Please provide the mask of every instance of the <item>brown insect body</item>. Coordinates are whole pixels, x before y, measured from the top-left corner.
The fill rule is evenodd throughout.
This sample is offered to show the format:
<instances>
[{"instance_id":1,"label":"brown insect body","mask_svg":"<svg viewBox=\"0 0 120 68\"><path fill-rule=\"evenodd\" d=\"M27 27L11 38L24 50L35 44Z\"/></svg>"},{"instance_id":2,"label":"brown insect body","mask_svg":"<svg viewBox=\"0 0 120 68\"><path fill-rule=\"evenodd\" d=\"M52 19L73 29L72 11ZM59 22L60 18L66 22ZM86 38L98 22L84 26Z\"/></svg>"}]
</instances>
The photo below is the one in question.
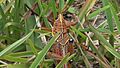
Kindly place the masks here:
<instances>
[{"instance_id":1,"label":"brown insect body","mask_svg":"<svg viewBox=\"0 0 120 68\"><path fill-rule=\"evenodd\" d=\"M71 42L70 44L69 41L70 38L68 34L70 26L72 26L74 23L75 25L75 23L67 21L68 20L65 20L63 16L61 15L63 14L59 14L58 19L54 22L52 31L53 33L53 35L57 33L61 33L60 37L56 40L58 41L53 45L53 52L61 56L64 56L65 54L70 52L72 54L74 50L74 48Z\"/></svg>"}]
</instances>

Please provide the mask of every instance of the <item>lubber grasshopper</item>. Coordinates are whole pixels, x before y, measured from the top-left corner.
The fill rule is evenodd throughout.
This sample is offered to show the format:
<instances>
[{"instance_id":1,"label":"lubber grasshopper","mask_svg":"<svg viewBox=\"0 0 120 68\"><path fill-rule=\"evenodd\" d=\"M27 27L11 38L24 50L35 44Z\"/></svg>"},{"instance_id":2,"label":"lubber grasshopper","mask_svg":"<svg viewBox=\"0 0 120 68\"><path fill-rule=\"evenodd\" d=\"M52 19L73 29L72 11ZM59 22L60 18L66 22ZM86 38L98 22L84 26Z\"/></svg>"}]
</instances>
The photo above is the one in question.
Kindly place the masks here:
<instances>
[{"instance_id":1,"label":"lubber grasshopper","mask_svg":"<svg viewBox=\"0 0 120 68\"><path fill-rule=\"evenodd\" d=\"M78 22L70 22L64 19L63 15L61 14L59 14L58 19L54 22L52 30L53 35L59 32L61 33L60 37L58 39L54 45L53 44L52 52L53 52L61 56L65 56L66 54L70 52L71 55L74 51L74 46L71 44L73 44L73 40L70 38L69 34L69 30L70 26L72 26L76 24ZM64 65L65 68L71 68L67 66L69 65Z\"/></svg>"}]
</instances>

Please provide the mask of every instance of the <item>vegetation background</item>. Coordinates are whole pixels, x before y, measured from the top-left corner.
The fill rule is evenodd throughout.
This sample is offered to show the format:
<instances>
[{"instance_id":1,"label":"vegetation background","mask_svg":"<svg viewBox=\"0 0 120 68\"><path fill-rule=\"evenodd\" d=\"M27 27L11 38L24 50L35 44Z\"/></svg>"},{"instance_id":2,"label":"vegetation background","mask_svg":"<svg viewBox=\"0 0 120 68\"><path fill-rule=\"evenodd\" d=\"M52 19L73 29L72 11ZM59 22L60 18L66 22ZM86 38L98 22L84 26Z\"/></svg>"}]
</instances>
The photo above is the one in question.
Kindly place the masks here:
<instances>
[{"instance_id":1,"label":"vegetation background","mask_svg":"<svg viewBox=\"0 0 120 68\"><path fill-rule=\"evenodd\" d=\"M69 67L64 66L69 63L71 67L72 68L120 68L120 33L120 13L119 0L0 0L0 68L63 68L71 68ZM54 27L54 23L52 22L55 22L59 16L59 14L62 14L65 20L75 22L76 20L73 15L77 18L77 22L75 26L70 26L68 30L69 30L68 35L69 33L70 37L68 40L72 39L73 41L72 45L69 45L75 48L70 50L75 51L71 55L68 51L64 56L59 56L58 54L54 54L51 50L56 48L51 47L56 43L58 44L57 40L60 35L61 34L57 33L53 35L52 28ZM59 63L56 64L56 56L59 60L60 59Z\"/></svg>"}]
</instances>

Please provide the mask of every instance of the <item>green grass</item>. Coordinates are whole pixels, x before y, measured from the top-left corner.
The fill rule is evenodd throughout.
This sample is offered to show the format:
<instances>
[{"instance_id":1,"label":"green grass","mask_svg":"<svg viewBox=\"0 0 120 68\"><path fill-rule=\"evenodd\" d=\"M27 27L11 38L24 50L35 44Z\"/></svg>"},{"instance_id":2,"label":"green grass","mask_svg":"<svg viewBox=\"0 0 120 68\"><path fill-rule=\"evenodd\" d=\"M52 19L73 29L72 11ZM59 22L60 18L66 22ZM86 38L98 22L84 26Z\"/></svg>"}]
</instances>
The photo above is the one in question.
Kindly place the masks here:
<instances>
[{"instance_id":1,"label":"green grass","mask_svg":"<svg viewBox=\"0 0 120 68\"><path fill-rule=\"evenodd\" d=\"M77 8L73 6L75 2L75 0L59 0L56 4L56 0L49 0L45 1L41 0L0 0L0 67L15 68L15 67L24 68L35 68L39 67L44 68L53 68L53 63L54 65L55 63L57 68L65 68L65 64L66 65L72 61L72 63L70 64L73 68L77 68L76 64L84 66L84 64L86 68L90 68L96 62L98 63L100 68L119 68L120 56L120 54L118 50L120 46L119 47L120 43L118 36L120 32L119 9L120 5L117 5L117 1L109 0L99 0L101 1L98 5L102 4L102 7L96 9L95 10L94 5L95 7L98 1L94 0L87 0L84 2L80 2L82 6L78 10ZM52 29L54 25L54 22L58 17L59 14L75 14L75 17L76 15L78 21L76 25L69 28L68 34L70 38L74 39L74 43L73 43L69 46L74 46L75 53L71 54L68 51L64 56L60 56L52 52L52 46L56 44L58 39L61 35L61 33L57 33L53 36ZM99 19L99 17L104 15L106 16L96 27L96 23L98 23ZM57 60L55 59L60 59L59 63L56 64ZM97 41L98 45L95 44L95 41ZM33 5L37 3L37 7ZM83 47L87 45L87 49ZM57 57L55 56L60 57L60 58L55 58ZM73 21L75 21L74 19L73 17ZM49 20L51 19L52 21Z\"/></svg>"}]
</instances>

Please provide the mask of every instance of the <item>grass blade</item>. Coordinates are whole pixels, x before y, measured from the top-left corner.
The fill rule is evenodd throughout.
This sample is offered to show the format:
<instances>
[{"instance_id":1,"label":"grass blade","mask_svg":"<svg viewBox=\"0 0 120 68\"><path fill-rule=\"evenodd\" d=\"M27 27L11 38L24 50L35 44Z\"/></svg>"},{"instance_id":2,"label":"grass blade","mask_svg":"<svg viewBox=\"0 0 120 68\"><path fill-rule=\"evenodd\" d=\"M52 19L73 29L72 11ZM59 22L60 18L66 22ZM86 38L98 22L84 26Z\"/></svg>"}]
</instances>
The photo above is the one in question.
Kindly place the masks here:
<instances>
[{"instance_id":1,"label":"grass blade","mask_svg":"<svg viewBox=\"0 0 120 68\"><path fill-rule=\"evenodd\" d=\"M33 55L35 54L31 51L27 51L23 52L19 52L15 53L10 53L9 56L20 57L28 57Z\"/></svg>"},{"instance_id":2,"label":"grass blade","mask_svg":"<svg viewBox=\"0 0 120 68\"><path fill-rule=\"evenodd\" d=\"M95 35L97 39L101 41L101 43L103 46L104 47L113 55L119 59L120 59L120 54L117 52L116 51L109 42L107 42L105 38L91 25L89 25L89 26L91 30Z\"/></svg>"},{"instance_id":3,"label":"grass blade","mask_svg":"<svg viewBox=\"0 0 120 68\"><path fill-rule=\"evenodd\" d=\"M70 56L69 57L69 53L66 55L65 56L59 63L56 67L57 68L62 68L63 65L68 62L71 58L75 56L75 53Z\"/></svg>"},{"instance_id":4,"label":"grass blade","mask_svg":"<svg viewBox=\"0 0 120 68\"><path fill-rule=\"evenodd\" d=\"M118 15L117 17L117 12L112 5L112 4L109 3L111 8L110 7L112 15L114 19L116 25L119 33L120 33L120 23Z\"/></svg>"},{"instance_id":5,"label":"grass blade","mask_svg":"<svg viewBox=\"0 0 120 68\"><path fill-rule=\"evenodd\" d=\"M15 67L20 68L28 68L29 66L29 64L9 64L8 63L7 68L17 68Z\"/></svg>"},{"instance_id":6,"label":"grass blade","mask_svg":"<svg viewBox=\"0 0 120 68\"><path fill-rule=\"evenodd\" d=\"M37 55L37 51L33 42L31 41L33 40L28 39L28 41L27 41L30 47L32 52L36 55Z\"/></svg>"},{"instance_id":7,"label":"grass blade","mask_svg":"<svg viewBox=\"0 0 120 68\"><path fill-rule=\"evenodd\" d=\"M104 7L97 10L92 13L88 16L88 19L92 19L100 13L108 9L109 7L110 9L110 5L106 5L108 6L104 6Z\"/></svg>"},{"instance_id":8,"label":"grass blade","mask_svg":"<svg viewBox=\"0 0 120 68\"><path fill-rule=\"evenodd\" d=\"M33 62L31 66L29 67L32 68L37 68L37 66L41 63L48 51L57 39L59 36L59 34L58 34L54 36L44 48L43 50L39 52L36 58Z\"/></svg>"},{"instance_id":9,"label":"grass blade","mask_svg":"<svg viewBox=\"0 0 120 68\"><path fill-rule=\"evenodd\" d=\"M7 56L0 57L0 59L2 59L13 62L23 62L23 63L27 62L27 59L25 58L16 57L10 56L7 55Z\"/></svg>"},{"instance_id":10,"label":"grass blade","mask_svg":"<svg viewBox=\"0 0 120 68\"><path fill-rule=\"evenodd\" d=\"M61 13L62 10L64 6L64 0L59 0L59 12Z\"/></svg>"},{"instance_id":11,"label":"grass blade","mask_svg":"<svg viewBox=\"0 0 120 68\"><path fill-rule=\"evenodd\" d=\"M77 45L77 47L80 49L77 49L81 52L79 53L82 53L82 56L84 60L83 61L85 62L86 68L90 68L91 66L89 61L88 60L88 59L84 53L81 47L82 46Z\"/></svg>"},{"instance_id":12,"label":"grass blade","mask_svg":"<svg viewBox=\"0 0 120 68\"><path fill-rule=\"evenodd\" d=\"M79 35L85 40L86 38L86 36L78 30L76 28L72 27L70 28Z\"/></svg>"},{"instance_id":13,"label":"grass blade","mask_svg":"<svg viewBox=\"0 0 120 68\"><path fill-rule=\"evenodd\" d=\"M12 44L0 52L0 56L2 56L9 53L16 48L26 41L32 34L33 33L33 29L31 32L24 37L17 41Z\"/></svg>"},{"instance_id":14,"label":"grass blade","mask_svg":"<svg viewBox=\"0 0 120 68\"><path fill-rule=\"evenodd\" d=\"M70 6L75 0L67 0L67 1L62 11L63 12L67 11Z\"/></svg>"},{"instance_id":15,"label":"grass blade","mask_svg":"<svg viewBox=\"0 0 120 68\"><path fill-rule=\"evenodd\" d=\"M105 12L107 19L107 21L110 31L113 32L113 24L111 11L110 9L107 9ZM105 6L109 5L109 0L102 0L103 5Z\"/></svg>"},{"instance_id":16,"label":"grass blade","mask_svg":"<svg viewBox=\"0 0 120 68\"><path fill-rule=\"evenodd\" d=\"M96 0L86 0L86 2L80 10L79 17L80 21L83 19L90 8L93 7L94 3L95 5Z\"/></svg>"},{"instance_id":17,"label":"grass blade","mask_svg":"<svg viewBox=\"0 0 120 68\"><path fill-rule=\"evenodd\" d=\"M57 10L55 2L55 0L51 0L50 5L54 15L54 20L57 16Z\"/></svg>"}]
</instances>

